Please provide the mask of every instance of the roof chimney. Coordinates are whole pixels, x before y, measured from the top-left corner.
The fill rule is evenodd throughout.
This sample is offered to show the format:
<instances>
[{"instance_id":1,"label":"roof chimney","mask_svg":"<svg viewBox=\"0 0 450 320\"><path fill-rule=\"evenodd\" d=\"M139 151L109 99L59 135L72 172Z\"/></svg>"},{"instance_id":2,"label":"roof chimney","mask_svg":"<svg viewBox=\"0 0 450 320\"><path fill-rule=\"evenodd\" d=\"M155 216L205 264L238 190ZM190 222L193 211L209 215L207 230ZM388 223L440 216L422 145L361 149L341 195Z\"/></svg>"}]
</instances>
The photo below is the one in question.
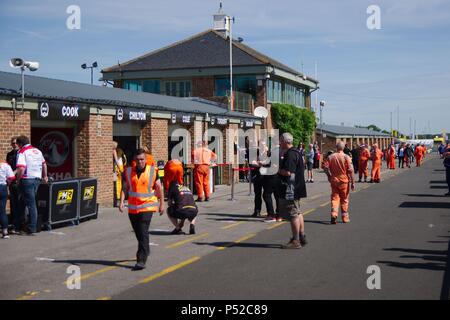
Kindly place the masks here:
<instances>
[{"instance_id":1,"label":"roof chimney","mask_svg":"<svg viewBox=\"0 0 450 320\"><path fill-rule=\"evenodd\" d=\"M214 22L213 29L216 31L220 33L224 36L228 36L229 28L229 20L225 18L228 16L223 12L222 7L222 3L220 3L220 7L218 12L217 13L213 15Z\"/></svg>"}]
</instances>

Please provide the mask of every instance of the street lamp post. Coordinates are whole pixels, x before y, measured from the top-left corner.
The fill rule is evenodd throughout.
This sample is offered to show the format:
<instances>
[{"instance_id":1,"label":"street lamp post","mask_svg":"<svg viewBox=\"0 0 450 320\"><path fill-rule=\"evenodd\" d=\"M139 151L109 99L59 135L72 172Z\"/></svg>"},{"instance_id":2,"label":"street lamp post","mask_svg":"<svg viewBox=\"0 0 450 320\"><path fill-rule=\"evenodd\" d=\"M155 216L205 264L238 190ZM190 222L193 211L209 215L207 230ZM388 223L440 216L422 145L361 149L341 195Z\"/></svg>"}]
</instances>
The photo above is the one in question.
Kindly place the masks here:
<instances>
[{"instance_id":1,"label":"street lamp post","mask_svg":"<svg viewBox=\"0 0 450 320\"><path fill-rule=\"evenodd\" d=\"M323 108L326 104L327 103L323 100L321 100L320 103L320 119L321 129L320 146L320 152L323 153L323 118L322 116Z\"/></svg>"},{"instance_id":2,"label":"street lamp post","mask_svg":"<svg viewBox=\"0 0 450 320\"><path fill-rule=\"evenodd\" d=\"M91 69L91 86L93 83L93 68L97 68L98 66L97 62L94 62L91 66L87 66L87 64L85 63L81 65L81 68L84 69Z\"/></svg>"}]
</instances>

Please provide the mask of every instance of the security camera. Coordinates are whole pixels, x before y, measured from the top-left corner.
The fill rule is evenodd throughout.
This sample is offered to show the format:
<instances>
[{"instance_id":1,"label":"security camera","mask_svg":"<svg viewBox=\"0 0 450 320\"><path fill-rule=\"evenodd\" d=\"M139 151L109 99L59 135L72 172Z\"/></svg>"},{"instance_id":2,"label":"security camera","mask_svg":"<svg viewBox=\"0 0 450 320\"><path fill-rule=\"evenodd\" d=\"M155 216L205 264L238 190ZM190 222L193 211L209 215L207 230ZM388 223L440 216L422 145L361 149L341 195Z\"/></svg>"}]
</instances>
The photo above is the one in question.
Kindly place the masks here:
<instances>
[{"instance_id":1,"label":"security camera","mask_svg":"<svg viewBox=\"0 0 450 320\"><path fill-rule=\"evenodd\" d=\"M31 62L25 61L25 67L26 67L31 71L35 71L39 69L39 62Z\"/></svg>"}]
</instances>

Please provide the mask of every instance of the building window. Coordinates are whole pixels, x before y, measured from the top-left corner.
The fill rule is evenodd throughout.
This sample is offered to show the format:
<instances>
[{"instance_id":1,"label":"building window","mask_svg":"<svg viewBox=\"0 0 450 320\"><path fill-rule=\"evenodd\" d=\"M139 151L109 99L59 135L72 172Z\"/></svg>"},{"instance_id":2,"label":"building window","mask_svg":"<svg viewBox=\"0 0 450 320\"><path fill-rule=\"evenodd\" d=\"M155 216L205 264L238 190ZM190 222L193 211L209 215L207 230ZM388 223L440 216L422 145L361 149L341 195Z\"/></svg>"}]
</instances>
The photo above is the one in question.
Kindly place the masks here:
<instances>
[{"instance_id":1,"label":"building window","mask_svg":"<svg viewBox=\"0 0 450 320\"><path fill-rule=\"evenodd\" d=\"M143 83L143 91L146 92L151 93L160 94L160 81L158 80L144 80Z\"/></svg>"},{"instance_id":2,"label":"building window","mask_svg":"<svg viewBox=\"0 0 450 320\"><path fill-rule=\"evenodd\" d=\"M180 81L170 81L164 82L164 86L165 90L164 94L167 95L171 96L184 97L190 97L191 95L191 81L187 80L182 80Z\"/></svg>"},{"instance_id":3,"label":"building window","mask_svg":"<svg viewBox=\"0 0 450 320\"><path fill-rule=\"evenodd\" d=\"M249 94L256 100L257 87L257 83L256 76L237 76L233 78L233 90L244 93ZM230 89L230 83L229 78L215 78L215 96L227 96Z\"/></svg>"},{"instance_id":4,"label":"building window","mask_svg":"<svg viewBox=\"0 0 450 320\"><path fill-rule=\"evenodd\" d=\"M125 80L123 83L123 89L125 89L133 91L142 91L142 81L138 80Z\"/></svg>"},{"instance_id":5,"label":"building window","mask_svg":"<svg viewBox=\"0 0 450 320\"><path fill-rule=\"evenodd\" d=\"M272 80L267 80L266 84L267 96L268 101L273 102L277 102L281 103L283 102L282 95L282 83L278 81Z\"/></svg>"}]
</instances>

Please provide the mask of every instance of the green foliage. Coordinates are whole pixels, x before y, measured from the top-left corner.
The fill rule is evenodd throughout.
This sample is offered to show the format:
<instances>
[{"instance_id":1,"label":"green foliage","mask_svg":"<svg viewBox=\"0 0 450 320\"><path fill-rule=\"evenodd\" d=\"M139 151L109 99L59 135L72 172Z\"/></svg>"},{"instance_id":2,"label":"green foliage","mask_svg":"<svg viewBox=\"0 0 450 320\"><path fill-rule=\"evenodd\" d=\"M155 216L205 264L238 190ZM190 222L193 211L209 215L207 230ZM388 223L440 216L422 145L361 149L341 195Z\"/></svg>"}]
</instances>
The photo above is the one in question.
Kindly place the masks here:
<instances>
[{"instance_id":1,"label":"green foliage","mask_svg":"<svg viewBox=\"0 0 450 320\"><path fill-rule=\"evenodd\" d=\"M316 127L315 113L307 109L297 107L293 105L276 103L272 105L271 109L272 111L272 120L276 128L280 130L280 134L287 132L291 133L294 138L294 145L296 146L300 142L307 144L310 138L313 134Z\"/></svg>"}]
</instances>

